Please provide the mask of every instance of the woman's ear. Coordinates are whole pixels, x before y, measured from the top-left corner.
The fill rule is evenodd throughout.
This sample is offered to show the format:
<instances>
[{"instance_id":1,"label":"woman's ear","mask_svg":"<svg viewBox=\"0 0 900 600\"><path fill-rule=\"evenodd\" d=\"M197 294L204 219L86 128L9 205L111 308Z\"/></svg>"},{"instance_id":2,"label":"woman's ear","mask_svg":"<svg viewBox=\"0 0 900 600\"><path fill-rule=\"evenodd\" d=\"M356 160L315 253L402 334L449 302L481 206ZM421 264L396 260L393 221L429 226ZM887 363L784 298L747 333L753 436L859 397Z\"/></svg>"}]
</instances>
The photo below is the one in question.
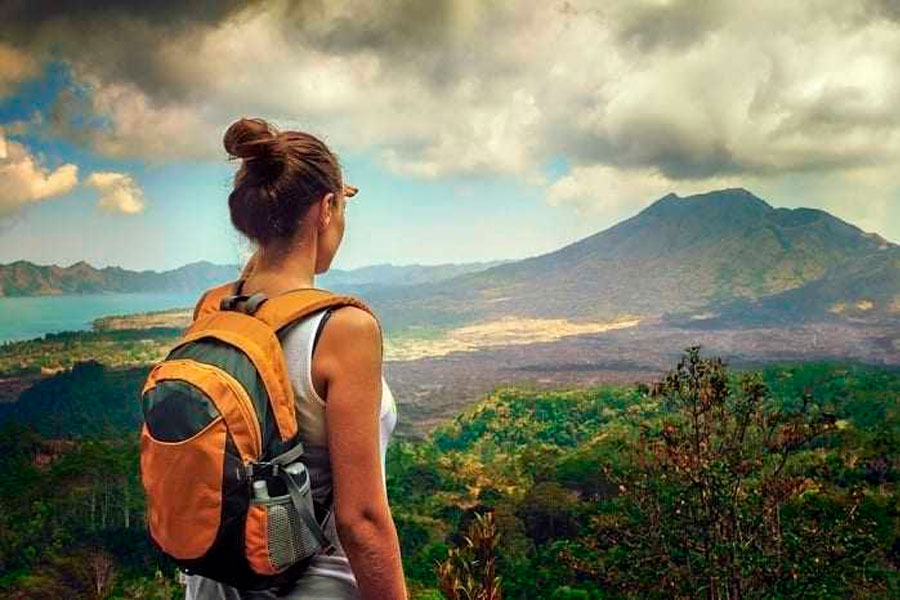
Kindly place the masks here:
<instances>
[{"instance_id":1,"label":"woman's ear","mask_svg":"<svg viewBox=\"0 0 900 600\"><path fill-rule=\"evenodd\" d=\"M322 229L327 228L330 222L333 212L335 209L335 197L334 193L330 192L322 197L319 214L319 224Z\"/></svg>"}]
</instances>

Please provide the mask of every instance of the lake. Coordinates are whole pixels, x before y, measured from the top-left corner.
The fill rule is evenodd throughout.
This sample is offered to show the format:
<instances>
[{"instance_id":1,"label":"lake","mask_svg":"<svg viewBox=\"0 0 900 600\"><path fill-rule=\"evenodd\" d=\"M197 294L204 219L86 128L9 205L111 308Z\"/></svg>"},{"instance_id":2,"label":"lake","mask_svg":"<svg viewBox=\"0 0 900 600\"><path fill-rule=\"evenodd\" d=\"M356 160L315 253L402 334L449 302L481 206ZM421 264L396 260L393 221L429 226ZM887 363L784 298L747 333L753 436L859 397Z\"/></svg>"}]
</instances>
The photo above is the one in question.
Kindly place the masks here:
<instances>
[{"instance_id":1,"label":"lake","mask_svg":"<svg viewBox=\"0 0 900 600\"><path fill-rule=\"evenodd\" d=\"M0 341L22 340L36 338L48 333L92 329L92 320L102 316L118 314L128 314L168 309L193 307L201 293L110 293L102 294L15 297L0 297Z\"/></svg>"}]
</instances>

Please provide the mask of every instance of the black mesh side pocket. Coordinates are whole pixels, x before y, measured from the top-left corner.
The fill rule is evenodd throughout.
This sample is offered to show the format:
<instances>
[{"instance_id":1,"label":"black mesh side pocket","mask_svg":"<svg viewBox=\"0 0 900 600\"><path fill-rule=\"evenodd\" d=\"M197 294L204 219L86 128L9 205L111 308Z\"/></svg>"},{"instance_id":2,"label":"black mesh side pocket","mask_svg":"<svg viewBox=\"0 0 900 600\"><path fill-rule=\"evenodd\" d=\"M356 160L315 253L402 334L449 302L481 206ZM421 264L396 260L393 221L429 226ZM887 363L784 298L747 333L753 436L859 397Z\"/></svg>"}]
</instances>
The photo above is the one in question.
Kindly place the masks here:
<instances>
[{"instance_id":1,"label":"black mesh side pocket","mask_svg":"<svg viewBox=\"0 0 900 600\"><path fill-rule=\"evenodd\" d=\"M283 503L272 504L268 505L268 536L270 560L275 568L279 571L314 554L319 548L318 542L314 535L310 532L288 496Z\"/></svg>"},{"instance_id":2,"label":"black mesh side pocket","mask_svg":"<svg viewBox=\"0 0 900 600\"><path fill-rule=\"evenodd\" d=\"M310 528L316 523L309 477L305 466L298 462L286 467L284 476L289 476L295 482L297 491L297 503L287 489L287 485L279 479L269 480L268 491L278 494L268 498L255 497L251 503L250 519L248 523L248 559L258 572L266 571L279 573L317 553L321 549L320 537ZM261 524L264 530L259 530Z\"/></svg>"}]
</instances>

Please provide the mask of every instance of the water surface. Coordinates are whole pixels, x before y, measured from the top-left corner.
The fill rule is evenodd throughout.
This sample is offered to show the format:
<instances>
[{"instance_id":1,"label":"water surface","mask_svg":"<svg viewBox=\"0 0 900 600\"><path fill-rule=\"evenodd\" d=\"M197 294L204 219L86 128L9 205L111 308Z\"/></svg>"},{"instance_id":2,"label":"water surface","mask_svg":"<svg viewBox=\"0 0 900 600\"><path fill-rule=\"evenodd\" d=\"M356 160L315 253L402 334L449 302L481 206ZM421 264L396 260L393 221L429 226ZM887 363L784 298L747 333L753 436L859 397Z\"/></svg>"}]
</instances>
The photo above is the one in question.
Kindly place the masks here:
<instances>
[{"instance_id":1,"label":"water surface","mask_svg":"<svg viewBox=\"0 0 900 600\"><path fill-rule=\"evenodd\" d=\"M0 297L0 342L29 339L40 337L46 333L92 329L92 320L102 316L128 314L168 309L193 307L200 295L195 293L105 293L98 294L14 297Z\"/></svg>"}]
</instances>

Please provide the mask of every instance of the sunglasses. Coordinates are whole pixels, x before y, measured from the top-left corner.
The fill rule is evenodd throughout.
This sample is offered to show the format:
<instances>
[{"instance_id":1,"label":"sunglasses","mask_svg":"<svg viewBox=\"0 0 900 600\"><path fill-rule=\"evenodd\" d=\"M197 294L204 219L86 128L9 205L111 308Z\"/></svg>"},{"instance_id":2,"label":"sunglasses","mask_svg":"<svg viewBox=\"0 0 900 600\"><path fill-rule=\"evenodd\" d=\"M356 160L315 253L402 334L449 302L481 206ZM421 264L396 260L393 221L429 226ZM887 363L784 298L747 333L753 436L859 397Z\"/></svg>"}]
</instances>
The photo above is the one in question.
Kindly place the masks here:
<instances>
[{"instance_id":1,"label":"sunglasses","mask_svg":"<svg viewBox=\"0 0 900 600\"><path fill-rule=\"evenodd\" d=\"M343 192L345 197L349 198L355 196L359 191L358 187L347 184L343 185Z\"/></svg>"}]
</instances>

